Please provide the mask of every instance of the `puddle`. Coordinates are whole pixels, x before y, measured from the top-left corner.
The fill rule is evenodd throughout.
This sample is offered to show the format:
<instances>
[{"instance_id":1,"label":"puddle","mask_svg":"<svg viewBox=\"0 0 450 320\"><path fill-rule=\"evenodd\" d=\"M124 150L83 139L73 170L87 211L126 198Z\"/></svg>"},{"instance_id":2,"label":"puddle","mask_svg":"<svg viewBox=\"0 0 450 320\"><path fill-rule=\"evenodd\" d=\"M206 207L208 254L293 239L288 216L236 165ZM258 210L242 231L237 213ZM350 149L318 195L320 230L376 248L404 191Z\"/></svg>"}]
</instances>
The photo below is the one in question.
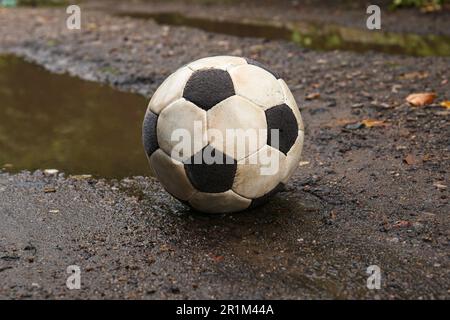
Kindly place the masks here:
<instances>
[{"instance_id":1,"label":"puddle","mask_svg":"<svg viewBox=\"0 0 450 320\"><path fill-rule=\"evenodd\" d=\"M375 31L331 25L326 25L306 22L286 24L279 24L271 22L253 21L249 20L241 21L225 21L196 17L190 17L177 13L169 13L121 12L117 15L148 19L152 19L160 24L192 27L211 32L243 37L256 37L274 40L285 40L294 42L304 47L319 50L344 50L360 52L375 51L393 54L403 54L415 56L450 56L450 36L407 34Z\"/></svg>"},{"instance_id":2,"label":"puddle","mask_svg":"<svg viewBox=\"0 0 450 320\"><path fill-rule=\"evenodd\" d=\"M13 171L55 168L68 174L92 174L99 177L116 178L138 175L149 175L148 165L141 143L141 127L147 103L146 99L138 95L120 92L106 86L65 75L52 74L40 67L13 56L0 56L0 170L6 163L9 171Z\"/></svg>"}]
</instances>

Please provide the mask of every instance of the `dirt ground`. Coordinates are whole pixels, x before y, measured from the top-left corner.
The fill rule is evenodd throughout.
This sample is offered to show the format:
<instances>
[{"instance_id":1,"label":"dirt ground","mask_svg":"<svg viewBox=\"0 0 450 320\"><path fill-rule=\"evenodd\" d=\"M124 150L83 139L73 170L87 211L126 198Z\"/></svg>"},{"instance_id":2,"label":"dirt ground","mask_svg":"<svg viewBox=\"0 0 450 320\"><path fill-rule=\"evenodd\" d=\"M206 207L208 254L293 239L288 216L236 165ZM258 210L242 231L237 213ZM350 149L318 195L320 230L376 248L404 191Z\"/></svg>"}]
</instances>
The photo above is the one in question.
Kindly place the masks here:
<instances>
[{"instance_id":1,"label":"dirt ground","mask_svg":"<svg viewBox=\"0 0 450 320\"><path fill-rule=\"evenodd\" d=\"M116 17L92 10L83 11L84 26L81 31L69 31L64 26L66 15L63 9L1 9L0 53L14 53L44 66L54 72L66 72L84 79L107 83L121 90L136 92L149 97L168 74L183 64L201 57L221 54L242 55L264 62L283 75L299 103L305 124L305 143L301 165L284 191L264 207L242 214L208 216L191 212L168 195L154 178L132 177L119 181L98 179L72 179L68 175L48 176L42 172L0 173L0 298L91 298L196 299L209 298L300 299L305 298L450 299L449 232L450 228L448 191L450 160L449 111L439 106L438 102L450 99L448 76L450 57L417 58L376 53L320 52L304 49L287 42L219 35L188 28L161 26L150 21ZM425 108L414 108L404 102L408 93L436 91L436 103ZM68 290L65 285L67 265L78 264L82 271L82 290ZM366 268L377 264L382 272L381 290L368 290ZM359 122L367 119L382 120L382 126L366 127ZM432 18L423 18L431 29L436 21Z\"/></svg>"}]
</instances>

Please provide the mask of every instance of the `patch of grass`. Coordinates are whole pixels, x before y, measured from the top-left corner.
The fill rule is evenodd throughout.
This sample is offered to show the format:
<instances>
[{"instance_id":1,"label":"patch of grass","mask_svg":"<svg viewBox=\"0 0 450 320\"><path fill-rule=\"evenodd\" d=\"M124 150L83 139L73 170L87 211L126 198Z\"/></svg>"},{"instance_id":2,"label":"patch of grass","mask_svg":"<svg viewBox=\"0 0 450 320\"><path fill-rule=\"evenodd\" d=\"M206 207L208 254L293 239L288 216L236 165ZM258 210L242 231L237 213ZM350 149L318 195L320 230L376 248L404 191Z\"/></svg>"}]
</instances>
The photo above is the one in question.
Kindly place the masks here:
<instances>
[{"instance_id":1,"label":"patch of grass","mask_svg":"<svg viewBox=\"0 0 450 320\"><path fill-rule=\"evenodd\" d=\"M182 1L178 0L166 0L164 1L179 2L190 3L204 5L223 4L235 4L243 2L245 2L245 0L186 0ZM151 0L145 0L148 2L154 2Z\"/></svg>"},{"instance_id":2,"label":"patch of grass","mask_svg":"<svg viewBox=\"0 0 450 320\"><path fill-rule=\"evenodd\" d=\"M387 61L383 63L385 64L384 65L389 68L395 68L403 66L400 63L392 61Z\"/></svg>"},{"instance_id":3,"label":"patch of grass","mask_svg":"<svg viewBox=\"0 0 450 320\"><path fill-rule=\"evenodd\" d=\"M58 43L56 40L52 39L51 39L47 41L47 46L49 47L53 47L57 45Z\"/></svg>"},{"instance_id":4,"label":"patch of grass","mask_svg":"<svg viewBox=\"0 0 450 320\"><path fill-rule=\"evenodd\" d=\"M390 7L393 9L409 7L425 8L428 7L440 8L443 4L447 2L449 0L393 0Z\"/></svg>"},{"instance_id":5,"label":"patch of grass","mask_svg":"<svg viewBox=\"0 0 450 320\"><path fill-rule=\"evenodd\" d=\"M105 66L107 67L103 67L99 69L100 72L107 73L114 75L118 75L120 72L119 70L114 67L110 66Z\"/></svg>"}]
</instances>

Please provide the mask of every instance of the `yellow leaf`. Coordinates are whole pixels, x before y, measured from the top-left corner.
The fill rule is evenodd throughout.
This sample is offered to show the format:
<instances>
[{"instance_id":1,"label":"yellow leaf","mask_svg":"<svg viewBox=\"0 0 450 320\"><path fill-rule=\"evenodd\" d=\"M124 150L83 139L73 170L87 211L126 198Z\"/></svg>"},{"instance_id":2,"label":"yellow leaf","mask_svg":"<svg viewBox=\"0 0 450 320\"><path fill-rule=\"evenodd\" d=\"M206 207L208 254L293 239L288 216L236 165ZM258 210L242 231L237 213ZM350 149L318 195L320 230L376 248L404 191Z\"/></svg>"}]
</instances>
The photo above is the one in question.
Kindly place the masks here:
<instances>
[{"instance_id":1,"label":"yellow leaf","mask_svg":"<svg viewBox=\"0 0 450 320\"><path fill-rule=\"evenodd\" d=\"M430 104L433 103L434 99L436 98L436 94L434 93L418 93L414 94L410 94L405 100L413 106L425 106Z\"/></svg>"},{"instance_id":2,"label":"yellow leaf","mask_svg":"<svg viewBox=\"0 0 450 320\"><path fill-rule=\"evenodd\" d=\"M368 128L373 127L386 126L387 124L383 121L381 120L365 119L360 122L364 125L364 126Z\"/></svg>"},{"instance_id":3,"label":"yellow leaf","mask_svg":"<svg viewBox=\"0 0 450 320\"><path fill-rule=\"evenodd\" d=\"M442 101L440 104L441 107L448 109L450 109L450 101Z\"/></svg>"}]
</instances>

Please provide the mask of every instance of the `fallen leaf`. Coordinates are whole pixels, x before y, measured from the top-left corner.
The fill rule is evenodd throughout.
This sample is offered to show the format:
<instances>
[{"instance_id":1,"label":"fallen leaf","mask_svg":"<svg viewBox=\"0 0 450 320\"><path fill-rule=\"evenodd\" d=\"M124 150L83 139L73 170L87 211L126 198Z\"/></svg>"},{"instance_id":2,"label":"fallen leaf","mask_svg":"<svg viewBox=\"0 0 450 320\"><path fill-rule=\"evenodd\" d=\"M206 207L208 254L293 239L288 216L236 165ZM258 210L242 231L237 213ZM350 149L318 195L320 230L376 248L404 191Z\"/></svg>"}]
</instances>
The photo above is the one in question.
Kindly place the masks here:
<instances>
[{"instance_id":1,"label":"fallen leaf","mask_svg":"<svg viewBox=\"0 0 450 320\"><path fill-rule=\"evenodd\" d=\"M415 156L411 154L408 154L403 160L405 163L409 165L413 165L417 163L417 160Z\"/></svg>"},{"instance_id":2,"label":"fallen leaf","mask_svg":"<svg viewBox=\"0 0 450 320\"><path fill-rule=\"evenodd\" d=\"M374 127L386 126L387 124L383 121L381 120L365 119L361 122L365 127L369 128Z\"/></svg>"},{"instance_id":3,"label":"fallen leaf","mask_svg":"<svg viewBox=\"0 0 450 320\"><path fill-rule=\"evenodd\" d=\"M308 94L305 99L308 100L312 100L316 99L320 97L320 93L310 93L312 94Z\"/></svg>"},{"instance_id":4,"label":"fallen leaf","mask_svg":"<svg viewBox=\"0 0 450 320\"><path fill-rule=\"evenodd\" d=\"M413 106L425 106L430 104L433 103L434 99L436 98L436 94L434 93L418 93L414 94L410 94L406 99L407 102Z\"/></svg>"},{"instance_id":5,"label":"fallen leaf","mask_svg":"<svg viewBox=\"0 0 450 320\"><path fill-rule=\"evenodd\" d=\"M220 255L217 255L219 256L213 255L211 253L210 258L216 263L218 263L224 260L224 257Z\"/></svg>"},{"instance_id":6,"label":"fallen leaf","mask_svg":"<svg viewBox=\"0 0 450 320\"><path fill-rule=\"evenodd\" d=\"M440 104L441 107L448 109L450 109L450 101L446 100L448 101L442 101Z\"/></svg>"}]
</instances>

